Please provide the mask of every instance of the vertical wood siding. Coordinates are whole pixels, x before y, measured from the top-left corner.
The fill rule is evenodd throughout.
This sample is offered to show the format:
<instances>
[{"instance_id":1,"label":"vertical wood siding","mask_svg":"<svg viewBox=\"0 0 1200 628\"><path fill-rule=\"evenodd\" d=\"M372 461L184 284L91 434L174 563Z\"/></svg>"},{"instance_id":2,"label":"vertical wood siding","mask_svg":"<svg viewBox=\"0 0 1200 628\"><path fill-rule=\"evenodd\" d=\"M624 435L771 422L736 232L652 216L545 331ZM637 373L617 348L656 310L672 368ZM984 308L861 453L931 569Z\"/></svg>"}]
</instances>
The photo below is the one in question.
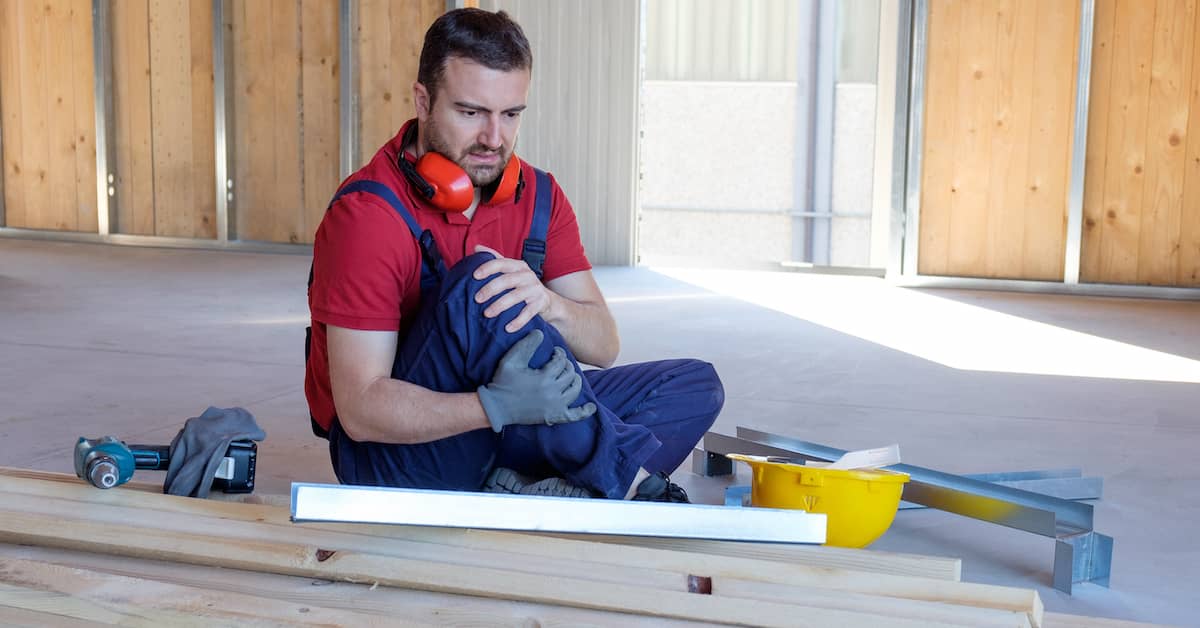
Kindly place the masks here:
<instances>
[{"instance_id":1,"label":"vertical wood siding","mask_svg":"<svg viewBox=\"0 0 1200 628\"><path fill-rule=\"evenodd\" d=\"M94 95L91 3L87 0L0 1L0 124L4 134L3 150L5 227L91 232L97 230L95 160Z\"/></svg>"},{"instance_id":2,"label":"vertical wood siding","mask_svg":"<svg viewBox=\"0 0 1200 628\"><path fill-rule=\"evenodd\" d=\"M921 193L921 215L919 269L922 274L1048 280L1062 279L1064 254L1079 7L1073 0L991 0L976 2L933 0L929 6Z\"/></svg>"},{"instance_id":3,"label":"vertical wood siding","mask_svg":"<svg viewBox=\"0 0 1200 628\"><path fill-rule=\"evenodd\" d=\"M1089 123L1081 270L1081 280L1091 282L1200 287L1200 65L1196 0L1097 0Z\"/></svg>"}]
</instances>

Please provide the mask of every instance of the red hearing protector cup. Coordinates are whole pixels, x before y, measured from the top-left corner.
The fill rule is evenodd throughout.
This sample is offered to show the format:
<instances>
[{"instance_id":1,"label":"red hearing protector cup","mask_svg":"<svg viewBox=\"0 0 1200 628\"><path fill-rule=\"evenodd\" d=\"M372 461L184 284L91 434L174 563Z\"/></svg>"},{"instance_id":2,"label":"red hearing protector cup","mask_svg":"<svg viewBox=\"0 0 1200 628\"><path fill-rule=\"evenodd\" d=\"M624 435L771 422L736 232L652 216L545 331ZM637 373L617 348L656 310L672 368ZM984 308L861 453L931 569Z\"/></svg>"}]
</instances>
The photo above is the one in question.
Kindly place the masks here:
<instances>
[{"instance_id":1,"label":"red hearing protector cup","mask_svg":"<svg viewBox=\"0 0 1200 628\"><path fill-rule=\"evenodd\" d=\"M408 156L402 153L398 160L399 166L406 177L430 203L439 209L449 212L463 212L469 209L474 199L474 185L466 171L457 164L440 153L428 151L413 163ZM519 192L523 184L519 159L513 153L506 164L497 181L488 187L494 187L494 191L485 200L491 204L501 203L515 197L519 200Z\"/></svg>"}]
</instances>

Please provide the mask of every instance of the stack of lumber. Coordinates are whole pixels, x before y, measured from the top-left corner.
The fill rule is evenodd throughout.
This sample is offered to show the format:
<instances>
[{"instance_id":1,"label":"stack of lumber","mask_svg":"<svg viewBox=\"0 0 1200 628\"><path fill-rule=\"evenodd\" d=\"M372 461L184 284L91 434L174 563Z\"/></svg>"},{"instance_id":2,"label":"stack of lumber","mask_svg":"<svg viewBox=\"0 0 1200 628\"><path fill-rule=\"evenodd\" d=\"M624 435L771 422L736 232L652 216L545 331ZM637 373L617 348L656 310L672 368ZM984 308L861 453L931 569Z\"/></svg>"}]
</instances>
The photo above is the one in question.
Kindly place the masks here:
<instances>
[{"instance_id":1,"label":"stack of lumber","mask_svg":"<svg viewBox=\"0 0 1200 628\"><path fill-rule=\"evenodd\" d=\"M156 487L133 484L102 492L68 475L0 468L0 624L252 624L393 625L397 623L467 625L589 624L668 625L671 621L778 626L1050 626L1036 591L961 582L958 560L834 548L611 537L582 538L474 530L345 524L294 524L285 505L183 498L159 494Z\"/></svg>"}]
</instances>

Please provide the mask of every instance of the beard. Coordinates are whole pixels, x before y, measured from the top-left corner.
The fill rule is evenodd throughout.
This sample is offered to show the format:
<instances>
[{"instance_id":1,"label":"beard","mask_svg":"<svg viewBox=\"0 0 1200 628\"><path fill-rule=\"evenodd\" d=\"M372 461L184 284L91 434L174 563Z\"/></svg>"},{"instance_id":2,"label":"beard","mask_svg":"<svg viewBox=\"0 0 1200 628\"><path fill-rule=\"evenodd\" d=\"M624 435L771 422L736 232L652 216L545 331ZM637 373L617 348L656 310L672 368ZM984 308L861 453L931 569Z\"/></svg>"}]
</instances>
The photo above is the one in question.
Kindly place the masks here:
<instances>
[{"instance_id":1,"label":"beard","mask_svg":"<svg viewBox=\"0 0 1200 628\"><path fill-rule=\"evenodd\" d=\"M456 152L445 139L431 118L425 123L428 141L430 149L450 159L466 172L475 187L485 187L495 182L503 171L512 155L512 150L505 150L503 146L497 149L477 143L470 146L460 153ZM500 159L495 165L473 164L468 163L468 156L473 153L478 154L498 154Z\"/></svg>"}]
</instances>

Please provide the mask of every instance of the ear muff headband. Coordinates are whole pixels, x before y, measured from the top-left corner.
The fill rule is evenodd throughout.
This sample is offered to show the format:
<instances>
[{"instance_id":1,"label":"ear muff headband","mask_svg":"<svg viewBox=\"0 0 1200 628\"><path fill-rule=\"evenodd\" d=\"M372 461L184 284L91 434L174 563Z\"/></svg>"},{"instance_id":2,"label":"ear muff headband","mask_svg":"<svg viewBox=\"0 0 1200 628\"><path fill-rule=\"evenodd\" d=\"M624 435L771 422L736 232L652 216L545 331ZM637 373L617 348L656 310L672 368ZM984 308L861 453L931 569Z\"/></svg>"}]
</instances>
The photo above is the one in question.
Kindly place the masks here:
<instances>
[{"instance_id":1,"label":"ear muff headband","mask_svg":"<svg viewBox=\"0 0 1200 628\"><path fill-rule=\"evenodd\" d=\"M474 198L474 186L465 170L440 153L428 151L413 163L404 153L398 158L399 166L406 177L430 203L439 209L449 212L463 212L469 208ZM519 160L514 154L510 157L495 186L495 190L486 201L490 203L501 203L519 195L522 181Z\"/></svg>"}]
</instances>

